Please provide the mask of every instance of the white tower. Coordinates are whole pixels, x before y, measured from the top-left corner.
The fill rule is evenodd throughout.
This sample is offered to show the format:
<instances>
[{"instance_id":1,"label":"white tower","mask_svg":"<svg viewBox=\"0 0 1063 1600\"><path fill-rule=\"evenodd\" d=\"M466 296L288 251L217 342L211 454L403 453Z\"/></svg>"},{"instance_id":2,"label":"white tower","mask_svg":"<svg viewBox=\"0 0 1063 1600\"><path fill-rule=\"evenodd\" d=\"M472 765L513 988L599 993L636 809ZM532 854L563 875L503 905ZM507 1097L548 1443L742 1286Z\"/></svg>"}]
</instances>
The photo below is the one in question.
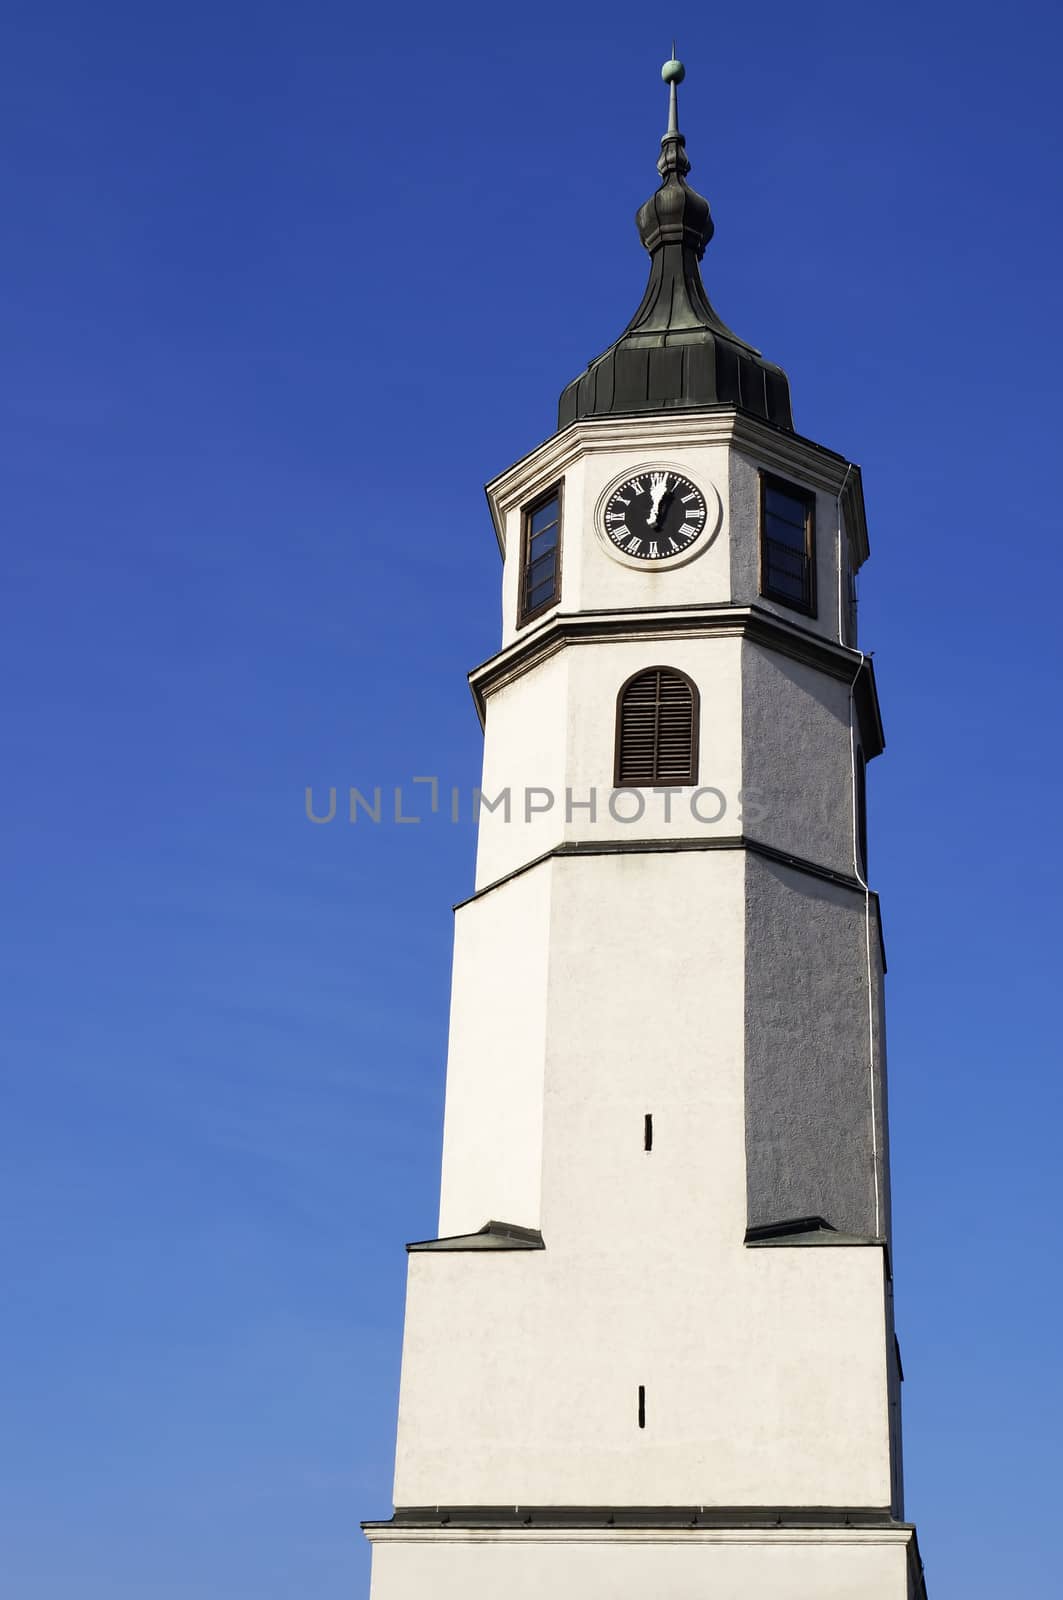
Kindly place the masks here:
<instances>
[{"instance_id":1,"label":"white tower","mask_svg":"<svg viewBox=\"0 0 1063 1600\"><path fill-rule=\"evenodd\" d=\"M636 219L652 263L646 295L626 333L562 394L558 432L487 487L503 563L503 647L470 677L486 733L476 892L457 910L439 1236L411 1246L392 1520L364 1525L373 1546L372 1600L904 1600L925 1595L913 1528L902 1520L898 1356L892 1317L881 943L877 899L866 886L863 769L883 744L871 663L857 649L853 577L868 553L859 468L792 431L787 377L724 326L707 299L697 266L713 230L707 202L693 190L675 103L682 66L666 64L672 110L658 165L663 182Z\"/></svg>"}]
</instances>

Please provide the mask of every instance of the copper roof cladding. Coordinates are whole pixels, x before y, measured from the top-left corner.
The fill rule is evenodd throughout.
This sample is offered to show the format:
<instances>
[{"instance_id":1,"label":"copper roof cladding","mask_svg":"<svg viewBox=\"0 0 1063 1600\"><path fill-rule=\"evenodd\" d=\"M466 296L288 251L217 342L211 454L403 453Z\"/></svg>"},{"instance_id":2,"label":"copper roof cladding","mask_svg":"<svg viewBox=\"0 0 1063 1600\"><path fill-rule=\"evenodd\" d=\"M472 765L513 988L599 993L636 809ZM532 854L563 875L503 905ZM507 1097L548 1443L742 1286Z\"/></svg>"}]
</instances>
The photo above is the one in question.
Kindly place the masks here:
<instances>
[{"instance_id":1,"label":"copper roof cladding","mask_svg":"<svg viewBox=\"0 0 1063 1600\"><path fill-rule=\"evenodd\" d=\"M663 182L636 215L641 240L651 257L650 275L642 302L623 335L562 392L559 404L559 428L586 417L723 405L734 406L787 430L793 431L788 379L782 369L770 363L726 326L712 307L701 279L699 263L714 232L708 201L684 181L691 167L678 126L676 86L683 76L681 64L671 60L661 74L670 85L670 117L657 165Z\"/></svg>"}]
</instances>

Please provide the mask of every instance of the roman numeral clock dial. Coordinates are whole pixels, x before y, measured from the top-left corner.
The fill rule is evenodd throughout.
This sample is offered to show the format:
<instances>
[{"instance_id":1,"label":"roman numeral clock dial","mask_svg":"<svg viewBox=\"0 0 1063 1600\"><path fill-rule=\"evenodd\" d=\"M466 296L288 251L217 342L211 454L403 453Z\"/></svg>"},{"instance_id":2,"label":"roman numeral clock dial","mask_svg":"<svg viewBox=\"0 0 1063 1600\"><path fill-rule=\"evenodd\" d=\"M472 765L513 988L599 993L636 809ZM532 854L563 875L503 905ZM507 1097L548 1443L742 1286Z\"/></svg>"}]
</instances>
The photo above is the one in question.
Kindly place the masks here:
<instances>
[{"instance_id":1,"label":"roman numeral clock dial","mask_svg":"<svg viewBox=\"0 0 1063 1600\"><path fill-rule=\"evenodd\" d=\"M708 543L718 524L719 498L712 489L708 495L688 477L669 467L649 467L636 472L609 487L598 506L597 527L610 553L627 565L672 565L688 559Z\"/></svg>"}]
</instances>

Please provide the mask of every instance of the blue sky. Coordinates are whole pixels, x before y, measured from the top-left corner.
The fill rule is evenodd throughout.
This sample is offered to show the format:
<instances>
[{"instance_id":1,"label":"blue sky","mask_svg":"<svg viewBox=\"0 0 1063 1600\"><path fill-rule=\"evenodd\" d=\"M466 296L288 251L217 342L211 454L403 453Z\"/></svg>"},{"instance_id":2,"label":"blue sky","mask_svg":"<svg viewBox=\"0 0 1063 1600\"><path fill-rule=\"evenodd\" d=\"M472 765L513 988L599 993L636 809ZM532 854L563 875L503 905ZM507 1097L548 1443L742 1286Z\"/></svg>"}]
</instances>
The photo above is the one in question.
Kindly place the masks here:
<instances>
[{"instance_id":1,"label":"blue sky","mask_svg":"<svg viewBox=\"0 0 1063 1600\"><path fill-rule=\"evenodd\" d=\"M875 653L889 748L870 773L871 879L883 895L887 945L899 1325L906 1371L906 1472L933 1600L1054 1593L1060 1396L1057 1256L1059 655L1059 11L1043 3L721 8L539 3L531 12L410 5L400 17L335 3L144 6L9 0L0 55L5 724L4 1205L0 1536L7 1587L22 1600L334 1600L368 1593L359 1517L388 1514L405 1261L402 1244L434 1229L452 906L472 884L471 826L309 827L304 785L397 783L423 772L471 788L481 746L463 673L497 646L499 565L481 484L551 432L560 388L621 330L642 295L644 262L631 217L651 189L665 106L658 74L673 29L689 69L681 109L694 171L717 219L705 279L723 317L789 371L798 429L863 464L874 553L862 586L862 642Z\"/></svg>"}]
</instances>

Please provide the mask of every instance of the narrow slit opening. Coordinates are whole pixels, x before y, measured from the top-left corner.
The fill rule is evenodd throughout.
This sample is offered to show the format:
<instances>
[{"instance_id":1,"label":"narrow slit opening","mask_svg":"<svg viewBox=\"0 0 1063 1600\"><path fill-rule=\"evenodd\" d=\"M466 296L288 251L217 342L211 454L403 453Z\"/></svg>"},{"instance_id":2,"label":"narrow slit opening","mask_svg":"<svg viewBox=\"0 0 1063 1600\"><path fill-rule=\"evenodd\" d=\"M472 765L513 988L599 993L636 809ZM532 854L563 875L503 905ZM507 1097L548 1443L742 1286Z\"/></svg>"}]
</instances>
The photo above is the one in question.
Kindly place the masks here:
<instances>
[{"instance_id":1,"label":"narrow slit opening","mask_svg":"<svg viewBox=\"0 0 1063 1600\"><path fill-rule=\"evenodd\" d=\"M645 1389L645 1385L638 1385L638 1425L640 1429L644 1429L646 1424Z\"/></svg>"},{"instance_id":2,"label":"narrow slit opening","mask_svg":"<svg viewBox=\"0 0 1063 1600\"><path fill-rule=\"evenodd\" d=\"M652 1114L646 1113L644 1119L644 1149L648 1152L652 1150L653 1146L653 1118Z\"/></svg>"}]
</instances>

